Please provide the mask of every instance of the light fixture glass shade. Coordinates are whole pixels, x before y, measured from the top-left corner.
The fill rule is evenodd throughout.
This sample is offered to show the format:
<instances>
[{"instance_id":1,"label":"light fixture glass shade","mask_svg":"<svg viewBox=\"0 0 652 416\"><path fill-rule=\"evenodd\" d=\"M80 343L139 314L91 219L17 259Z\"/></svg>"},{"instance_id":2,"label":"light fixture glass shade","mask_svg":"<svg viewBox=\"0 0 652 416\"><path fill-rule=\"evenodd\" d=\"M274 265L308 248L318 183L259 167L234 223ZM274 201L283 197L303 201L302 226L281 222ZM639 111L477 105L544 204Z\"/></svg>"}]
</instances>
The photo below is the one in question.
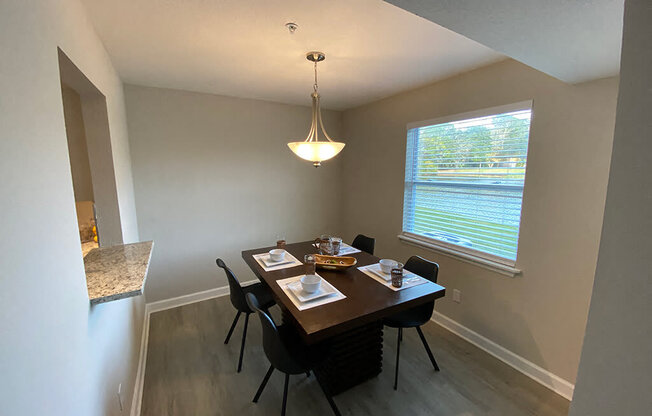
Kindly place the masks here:
<instances>
[{"instance_id":1,"label":"light fixture glass shade","mask_svg":"<svg viewBox=\"0 0 652 416\"><path fill-rule=\"evenodd\" d=\"M323 124L320 108L320 96L318 92L316 63L325 59L324 54L319 52L308 52L307 59L314 62L315 74L315 78L314 91L311 95L312 101L312 109L311 126L307 137L304 141L287 143L290 150L302 159L313 162L314 167L321 167L321 162L332 158L339 154L344 147L345 143L333 141L329 136L326 131ZM320 130L326 140L324 141L320 140L319 135Z\"/></svg>"},{"instance_id":2,"label":"light fixture glass shade","mask_svg":"<svg viewBox=\"0 0 652 416\"><path fill-rule=\"evenodd\" d=\"M305 160L313 162L319 162L331 159L344 149L345 143L339 142L322 141L316 142L308 142L302 141L300 142L292 142L288 143L289 148L299 157Z\"/></svg>"}]
</instances>

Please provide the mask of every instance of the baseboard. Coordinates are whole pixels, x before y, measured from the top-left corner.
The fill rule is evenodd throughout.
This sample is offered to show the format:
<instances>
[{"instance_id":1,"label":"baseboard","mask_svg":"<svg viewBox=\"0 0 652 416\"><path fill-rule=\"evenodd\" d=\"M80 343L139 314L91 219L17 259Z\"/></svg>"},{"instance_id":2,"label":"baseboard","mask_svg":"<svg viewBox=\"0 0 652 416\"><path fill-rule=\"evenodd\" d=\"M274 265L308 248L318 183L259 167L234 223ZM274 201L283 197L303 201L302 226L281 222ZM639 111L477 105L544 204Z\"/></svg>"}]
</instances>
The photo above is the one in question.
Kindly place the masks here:
<instances>
[{"instance_id":1,"label":"baseboard","mask_svg":"<svg viewBox=\"0 0 652 416\"><path fill-rule=\"evenodd\" d=\"M432 321L483 350L546 387L569 400L572 400L574 389L574 385L558 376L503 347L485 337L442 314L435 311L433 315Z\"/></svg>"},{"instance_id":2,"label":"baseboard","mask_svg":"<svg viewBox=\"0 0 652 416\"><path fill-rule=\"evenodd\" d=\"M229 294L229 286L224 286L203 291L180 296L155 302L147 303L146 307L148 312L151 313L173 308L213 298L224 296ZM253 283L258 282L258 280L251 280L253 281L243 282L241 286L246 286Z\"/></svg>"},{"instance_id":3,"label":"baseboard","mask_svg":"<svg viewBox=\"0 0 652 416\"><path fill-rule=\"evenodd\" d=\"M144 317L141 341L141 345L139 357L139 361L137 371L131 409L131 416L139 416L141 412L144 376L147 356L146 352L147 348L149 332L149 312L146 303Z\"/></svg>"},{"instance_id":4,"label":"baseboard","mask_svg":"<svg viewBox=\"0 0 652 416\"><path fill-rule=\"evenodd\" d=\"M147 355L147 348L149 333L150 317L151 313L157 312L205 300L228 295L229 293L229 286L224 286L190 294L146 304L144 318L140 352L134 391L131 409L131 416L139 416L141 411L143 388L144 379ZM259 280L254 280L242 283L243 287L256 282Z\"/></svg>"}]
</instances>

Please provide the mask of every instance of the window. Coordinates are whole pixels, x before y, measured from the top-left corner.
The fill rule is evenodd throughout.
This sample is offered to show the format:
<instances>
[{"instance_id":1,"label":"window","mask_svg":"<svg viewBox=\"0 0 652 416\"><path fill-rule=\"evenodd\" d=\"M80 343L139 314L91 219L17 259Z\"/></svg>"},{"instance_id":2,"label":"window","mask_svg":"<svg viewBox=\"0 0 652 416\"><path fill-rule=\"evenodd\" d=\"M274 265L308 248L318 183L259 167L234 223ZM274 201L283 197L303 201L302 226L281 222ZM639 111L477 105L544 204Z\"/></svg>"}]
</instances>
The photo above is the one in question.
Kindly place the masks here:
<instances>
[{"instance_id":1,"label":"window","mask_svg":"<svg viewBox=\"0 0 652 416\"><path fill-rule=\"evenodd\" d=\"M449 252L465 254L467 258L477 257L501 264L513 266L516 260L531 115L531 101L408 125L403 224L403 236Z\"/></svg>"}]
</instances>

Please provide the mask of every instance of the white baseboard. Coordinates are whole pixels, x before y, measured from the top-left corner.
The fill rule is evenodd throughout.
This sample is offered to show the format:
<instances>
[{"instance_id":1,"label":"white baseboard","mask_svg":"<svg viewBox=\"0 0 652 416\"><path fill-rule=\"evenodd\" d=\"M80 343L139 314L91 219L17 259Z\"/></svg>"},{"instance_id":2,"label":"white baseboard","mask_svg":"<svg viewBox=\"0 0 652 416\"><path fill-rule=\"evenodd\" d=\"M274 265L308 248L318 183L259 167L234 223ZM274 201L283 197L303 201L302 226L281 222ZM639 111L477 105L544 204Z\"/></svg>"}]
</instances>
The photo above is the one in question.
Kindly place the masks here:
<instances>
[{"instance_id":1,"label":"white baseboard","mask_svg":"<svg viewBox=\"0 0 652 416\"><path fill-rule=\"evenodd\" d=\"M460 337L483 350L546 387L569 400L572 400L575 385L569 382L492 341L485 337L442 314L435 311L431 320Z\"/></svg>"},{"instance_id":2,"label":"white baseboard","mask_svg":"<svg viewBox=\"0 0 652 416\"><path fill-rule=\"evenodd\" d=\"M149 332L150 317L151 313L157 312L209 299L229 295L229 286L224 286L190 294L146 304L145 309L143 328L137 373L131 409L131 416L139 416L141 412L142 399L145 370L147 355L147 348ZM251 281L242 283L243 287L259 281L258 280Z\"/></svg>"},{"instance_id":3,"label":"white baseboard","mask_svg":"<svg viewBox=\"0 0 652 416\"><path fill-rule=\"evenodd\" d=\"M155 302L147 303L147 312L152 313L185 305L213 298L224 296L229 294L229 286L224 286L203 291L180 296ZM258 282L258 280L251 280L253 281L243 282L241 286L246 286L253 283Z\"/></svg>"},{"instance_id":4,"label":"white baseboard","mask_svg":"<svg viewBox=\"0 0 652 416\"><path fill-rule=\"evenodd\" d=\"M149 332L149 318L148 305L146 304L145 309L140 351L139 360L135 384L130 415L133 416L140 416L141 410L144 377L147 355L147 348Z\"/></svg>"}]
</instances>

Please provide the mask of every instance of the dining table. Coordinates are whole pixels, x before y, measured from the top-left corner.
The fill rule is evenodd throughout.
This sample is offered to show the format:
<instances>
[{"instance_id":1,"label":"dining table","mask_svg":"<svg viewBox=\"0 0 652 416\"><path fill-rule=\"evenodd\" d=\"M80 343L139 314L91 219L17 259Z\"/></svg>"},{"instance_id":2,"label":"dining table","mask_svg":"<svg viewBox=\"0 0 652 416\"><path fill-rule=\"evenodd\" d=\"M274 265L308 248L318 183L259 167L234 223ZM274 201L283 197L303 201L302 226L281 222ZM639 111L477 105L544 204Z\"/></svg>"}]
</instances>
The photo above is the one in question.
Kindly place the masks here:
<instances>
[{"instance_id":1,"label":"dining table","mask_svg":"<svg viewBox=\"0 0 652 416\"><path fill-rule=\"evenodd\" d=\"M305 274L305 268L303 264L267 272L254 257L277 247L273 246L242 251L242 258L262 283L268 287L281 310L284 325L293 325L304 342L309 345L328 344L328 353L314 373L334 396L378 375L382 370L383 334L383 318L445 296L445 287L430 281L396 291L380 283L357 268L378 263L380 259L365 252L346 255L357 259L357 264L345 270L330 270L318 268L316 273L341 292L346 298L300 311L277 281ZM306 254L314 254L318 251L311 241L286 244L285 250L301 262Z\"/></svg>"}]
</instances>

